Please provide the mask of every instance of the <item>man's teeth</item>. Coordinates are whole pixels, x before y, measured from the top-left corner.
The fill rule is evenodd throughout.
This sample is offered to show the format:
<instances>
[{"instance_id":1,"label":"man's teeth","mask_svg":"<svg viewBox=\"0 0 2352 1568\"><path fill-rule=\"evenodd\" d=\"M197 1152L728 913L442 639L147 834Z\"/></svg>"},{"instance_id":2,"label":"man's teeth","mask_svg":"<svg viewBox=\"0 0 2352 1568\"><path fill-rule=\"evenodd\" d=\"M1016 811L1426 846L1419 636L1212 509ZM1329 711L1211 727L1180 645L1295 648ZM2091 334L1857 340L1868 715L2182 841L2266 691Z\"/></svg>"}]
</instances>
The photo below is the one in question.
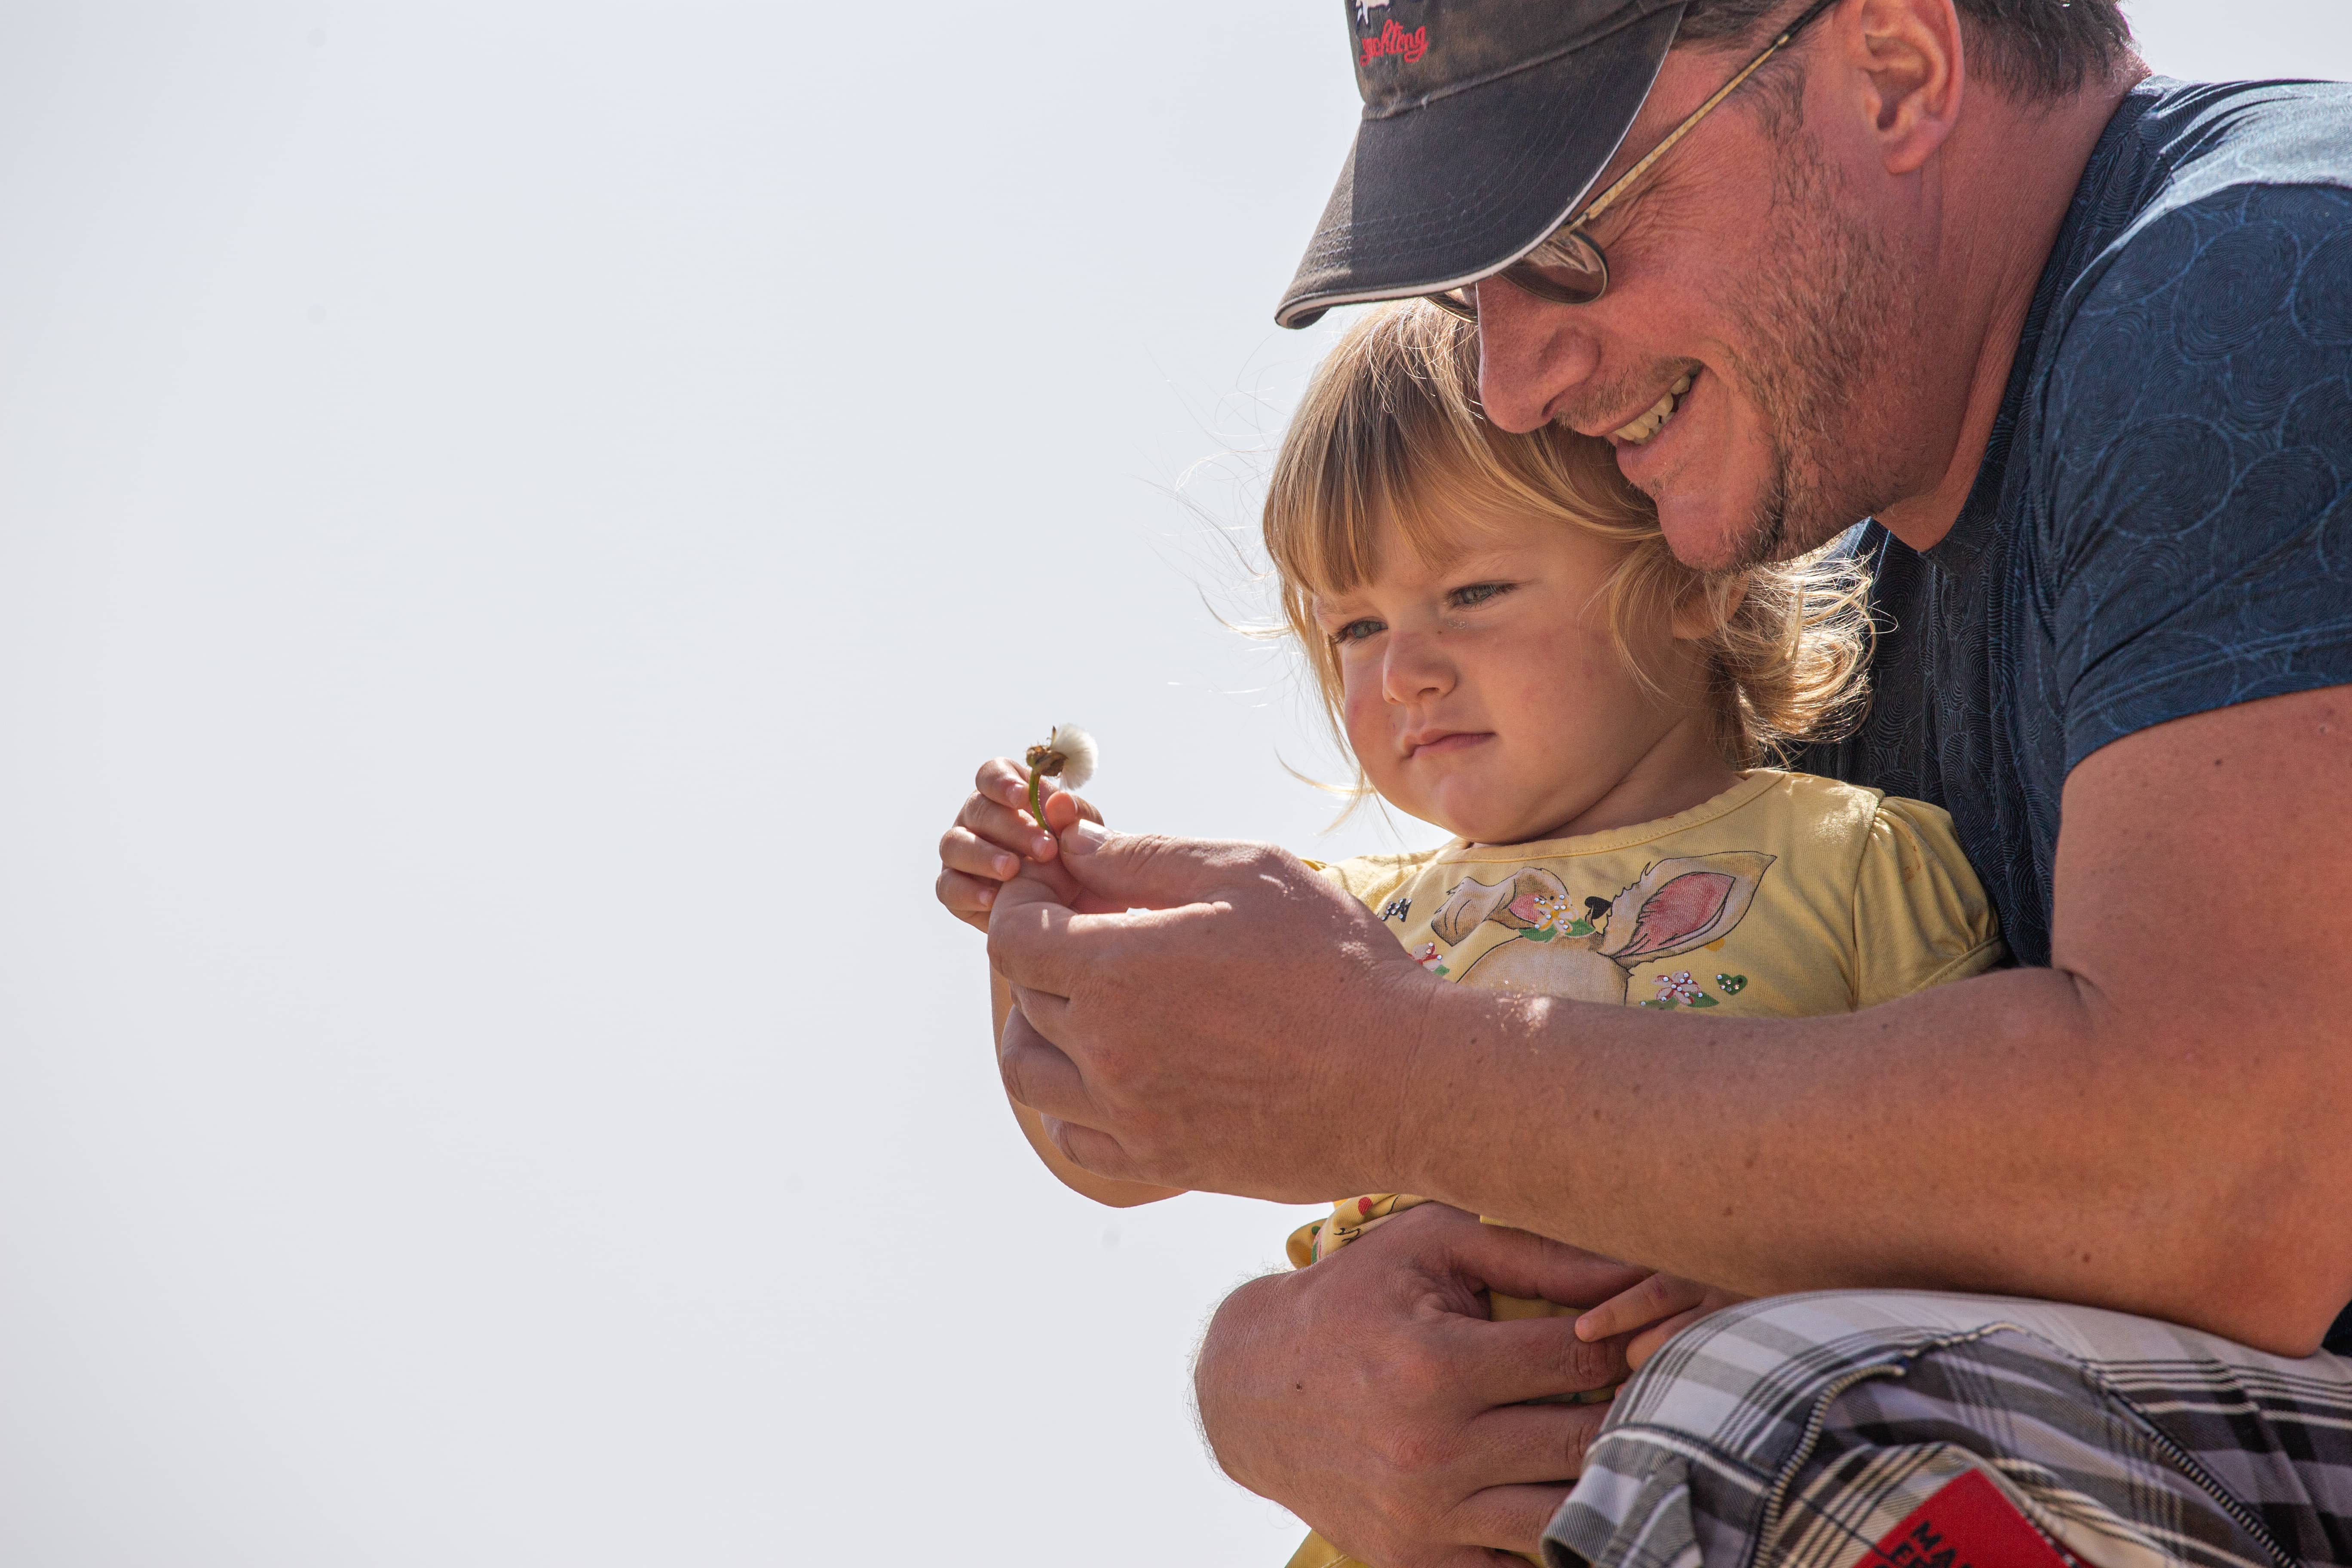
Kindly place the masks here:
<instances>
[{"instance_id":1,"label":"man's teeth","mask_svg":"<svg viewBox=\"0 0 2352 1568\"><path fill-rule=\"evenodd\" d=\"M1616 438L1636 445L1647 442L1675 416L1678 405L1677 400L1688 393L1693 384L1691 376L1686 374L1678 378L1667 393L1658 402L1633 421L1613 434Z\"/></svg>"}]
</instances>

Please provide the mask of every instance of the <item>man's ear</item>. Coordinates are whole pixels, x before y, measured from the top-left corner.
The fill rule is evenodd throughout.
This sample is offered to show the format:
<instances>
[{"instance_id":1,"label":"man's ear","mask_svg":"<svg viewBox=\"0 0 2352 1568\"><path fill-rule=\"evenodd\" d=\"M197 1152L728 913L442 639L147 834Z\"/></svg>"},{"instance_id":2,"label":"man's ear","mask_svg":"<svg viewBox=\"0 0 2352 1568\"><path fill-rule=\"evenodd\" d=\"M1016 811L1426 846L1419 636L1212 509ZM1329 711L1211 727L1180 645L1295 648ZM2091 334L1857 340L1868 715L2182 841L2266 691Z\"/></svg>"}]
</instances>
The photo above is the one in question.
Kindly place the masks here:
<instances>
[{"instance_id":1,"label":"man's ear","mask_svg":"<svg viewBox=\"0 0 2352 1568\"><path fill-rule=\"evenodd\" d=\"M1968 80L1961 22L1954 0L1850 0L1829 18L1864 135L1874 143L1888 174L1915 174L1943 145L1956 127Z\"/></svg>"},{"instance_id":2,"label":"man's ear","mask_svg":"<svg viewBox=\"0 0 2352 1568\"><path fill-rule=\"evenodd\" d=\"M1696 585L1675 609L1670 621L1671 636L1678 641L1695 641L1713 637L1728 622L1743 602L1748 589L1748 579L1741 577L1710 579Z\"/></svg>"}]
</instances>

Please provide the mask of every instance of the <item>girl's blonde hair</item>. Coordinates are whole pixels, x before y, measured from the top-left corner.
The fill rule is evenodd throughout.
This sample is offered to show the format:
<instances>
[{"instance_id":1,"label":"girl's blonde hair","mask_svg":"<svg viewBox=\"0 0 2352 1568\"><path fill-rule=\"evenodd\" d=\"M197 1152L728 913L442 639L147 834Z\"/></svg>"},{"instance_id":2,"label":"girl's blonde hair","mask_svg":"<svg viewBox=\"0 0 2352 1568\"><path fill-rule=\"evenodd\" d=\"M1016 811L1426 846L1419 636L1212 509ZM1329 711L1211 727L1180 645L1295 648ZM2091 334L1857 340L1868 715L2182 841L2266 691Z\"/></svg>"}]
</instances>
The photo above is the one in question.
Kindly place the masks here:
<instances>
[{"instance_id":1,"label":"girl's blonde hair","mask_svg":"<svg viewBox=\"0 0 2352 1568\"><path fill-rule=\"evenodd\" d=\"M1488 515L1545 518L1625 545L1626 554L1601 591L1617 649L1640 679L1653 680L1633 658L1626 630L1703 600L1716 626L1698 644L1710 661L1717 741L1727 763L1739 769L1786 759L1799 744L1832 736L1861 712L1872 630L1866 605L1867 579L1852 560L1824 552L1729 574L1707 574L1681 564L1665 543L1653 502L1621 475L1609 442L1555 426L1520 436L1492 426L1479 409L1476 325L1416 300L1373 309L1354 323L1317 372L1281 445L1264 512L1264 539L1278 574L1284 617L1314 667L1327 719L1345 747L1339 653L1314 620L1315 598L1349 592L1370 579L1381 523L1390 520L1425 561L1443 561L1468 520ZM1360 767L1354 794L1368 792Z\"/></svg>"}]
</instances>

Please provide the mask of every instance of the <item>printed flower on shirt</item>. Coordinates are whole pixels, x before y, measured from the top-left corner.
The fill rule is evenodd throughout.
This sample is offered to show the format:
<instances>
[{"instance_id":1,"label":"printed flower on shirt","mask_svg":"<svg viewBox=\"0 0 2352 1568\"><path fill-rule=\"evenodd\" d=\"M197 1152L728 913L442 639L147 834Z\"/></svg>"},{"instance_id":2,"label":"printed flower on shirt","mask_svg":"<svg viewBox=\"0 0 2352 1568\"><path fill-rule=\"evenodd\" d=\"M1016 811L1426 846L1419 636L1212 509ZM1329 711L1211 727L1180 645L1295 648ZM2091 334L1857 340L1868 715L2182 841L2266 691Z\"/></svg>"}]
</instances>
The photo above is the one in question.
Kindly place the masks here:
<instances>
[{"instance_id":1,"label":"printed flower on shirt","mask_svg":"<svg viewBox=\"0 0 2352 1568\"><path fill-rule=\"evenodd\" d=\"M1438 954L1436 942L1426 943L1412 956L1424 969L1440 977L1445 977L1450 972Z\"/></svg>"},{"instance_id":2,"label":"printed flower on shirt","mask_svg":"<svg viewBox=\"0 0 2352 1568\"><path fill-rule=\"evenodd\" d=\"M1550 897L1532 893L1520 897L1509 906L1510 912L1527 923L1520 933L1529 941L1545 942L1562 936L1572 938L1592 936L1598 929L1586 911L1567 896Z\"/></svg>"},{"instance_id":3,"label":"printed flower on shirt","mask_svg":"<svg viewBox=\"0 0 2352 1568\"><path fill-rule=\"evenodd\" d=\"M1707 994L1689 971L1654 976L1658 993L1656 1000L1643 1003L1644 1007L1672 1009L1679 1005L1698 1008L1713 1007L1719 1005L1717 999Z\"/></svg>"},{"instance_id":4,"label":"printed flower on shirt","mask_svg":"<svg viewBox=\"0 0 2352 1568\"><path fill-rule=\"evenodd\" d=\"M1659 1000L1693 1003L1706 993L1696 984L1690 972L1686 971L1656 977L1656 984L1659 989Z\"/></svg>"}]
</instances>

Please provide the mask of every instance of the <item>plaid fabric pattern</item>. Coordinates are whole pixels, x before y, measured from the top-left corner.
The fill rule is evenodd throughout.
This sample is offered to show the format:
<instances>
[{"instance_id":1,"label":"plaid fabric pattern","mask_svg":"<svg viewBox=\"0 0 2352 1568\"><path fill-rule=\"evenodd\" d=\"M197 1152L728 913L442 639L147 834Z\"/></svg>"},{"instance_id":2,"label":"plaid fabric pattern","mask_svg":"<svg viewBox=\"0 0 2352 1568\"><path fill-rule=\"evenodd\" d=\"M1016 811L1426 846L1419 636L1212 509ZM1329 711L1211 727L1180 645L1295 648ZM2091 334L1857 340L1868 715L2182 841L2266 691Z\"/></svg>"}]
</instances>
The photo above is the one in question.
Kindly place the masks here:
<instances>
[{"instance_id":1,"label":"plaid fabric pattern","mask_svg":"<svg viewBox=\"0 0 2352 1568\"><path fill-rule=\"evenodd\" d=\"M2352 1360L2324 1353L2302 1360L2273 1356L2189 1329L2101 1310L2007 1299L1914 1292L1842 1292L1779 1298L1729 1310L1677 1336L1620 1395L1576 1488L1546 1534L1547 1562L1570 1568L1881 1568L1885 1533L1955 1478L1981 1474L2052 1543L2095 1568L2275 1568L2352 1563Z\"/></svg>"}]
</instances>

